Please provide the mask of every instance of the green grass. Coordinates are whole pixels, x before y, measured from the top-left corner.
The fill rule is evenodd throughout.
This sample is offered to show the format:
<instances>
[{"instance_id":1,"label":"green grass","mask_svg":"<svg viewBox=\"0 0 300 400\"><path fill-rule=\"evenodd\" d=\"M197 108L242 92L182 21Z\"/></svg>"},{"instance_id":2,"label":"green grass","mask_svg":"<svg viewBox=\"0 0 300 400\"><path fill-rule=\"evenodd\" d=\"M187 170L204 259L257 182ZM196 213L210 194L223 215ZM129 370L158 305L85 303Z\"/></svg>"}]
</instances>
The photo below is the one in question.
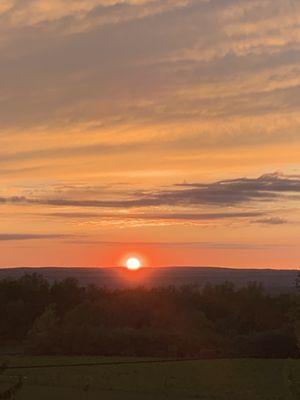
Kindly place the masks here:
<instances>
[{"instance_id":1,"label":"green grass","mask_svg":"<svg viewBox=\"0 0 300 400\"><path fill-rule=\"evenodd\" d=\"M22 390L17 396L16 400L42 399L46 400L85 399L89 400L100 399L112 400L117 399L127 400L165 399L240 400L300 400L300 360L204 360L202 361L189 361L177 363L126 365L115 365L65 368L9 370L1 378L0 385L1 389L10 382L15 382L17 375L23 375L25 379L25 384ZM27 365L81 363L111 361L120 359L88 357L10 357L10 365Z\"/></svg>"}]
</instances>

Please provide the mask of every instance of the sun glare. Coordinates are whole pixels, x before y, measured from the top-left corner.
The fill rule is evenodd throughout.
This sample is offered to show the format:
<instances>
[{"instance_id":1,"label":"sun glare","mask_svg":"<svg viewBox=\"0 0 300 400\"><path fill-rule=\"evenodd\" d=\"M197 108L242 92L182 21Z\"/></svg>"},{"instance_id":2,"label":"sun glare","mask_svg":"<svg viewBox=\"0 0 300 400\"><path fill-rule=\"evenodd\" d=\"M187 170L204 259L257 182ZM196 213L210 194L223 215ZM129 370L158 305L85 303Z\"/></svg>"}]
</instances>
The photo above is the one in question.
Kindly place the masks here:
<instances>
[{"instance_id":1,"label":"sun glare","mask_svg":"<svg viewBox=\"0 0 300 400\"><path fill-rule=\"evenodd\" d=\"M126 267L128 270L135 271L141 268L141 262L138 258L134 257L133 257L126 259Z\"/></svg>"}]
</instances>

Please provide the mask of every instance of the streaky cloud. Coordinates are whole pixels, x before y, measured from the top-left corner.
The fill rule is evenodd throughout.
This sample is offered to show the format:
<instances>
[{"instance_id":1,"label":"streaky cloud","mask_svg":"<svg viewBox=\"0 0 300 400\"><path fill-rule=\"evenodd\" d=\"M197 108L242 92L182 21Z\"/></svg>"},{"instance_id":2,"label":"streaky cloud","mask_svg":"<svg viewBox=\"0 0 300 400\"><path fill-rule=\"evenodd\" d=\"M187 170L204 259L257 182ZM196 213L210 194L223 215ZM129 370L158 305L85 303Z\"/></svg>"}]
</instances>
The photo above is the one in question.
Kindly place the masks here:
<instances>
[{"instance_id":1,"label":"streaky cloud","mask_svg":"<svg viewBox=\"0 0 300 400\"><path fill-rule=\"evenodd\" d=\"M11 234L0 234L0 241L16 241L33 240L50 239L54 239L65 238L70 237L70 235L58 234L37 234L17 233L13 233Z\"/></svg>"},{"instance_id":2,"label":"streaky cloud","mask_svg":"<svg viewBox=\"0 0 300 400\"><path fill-rule=\"evenodd\" d=\"M84 207L107 208L134 208L158 206L192 206L203 205L226 206L233 206L255 202L274 202L287 195L294 196L300 193L300 178L275 173L263 175L257 178L239 178L230 180L218 181L211 183L188 183L178 184L168 190L155 191L151 192L136 192L134 197L127 199L113 199L109 200L93 199L46 198L31 198L24 196L4 197L0 197L0 203L22 204L26 204L63 207Z\"/></svg>"}]
</instances>

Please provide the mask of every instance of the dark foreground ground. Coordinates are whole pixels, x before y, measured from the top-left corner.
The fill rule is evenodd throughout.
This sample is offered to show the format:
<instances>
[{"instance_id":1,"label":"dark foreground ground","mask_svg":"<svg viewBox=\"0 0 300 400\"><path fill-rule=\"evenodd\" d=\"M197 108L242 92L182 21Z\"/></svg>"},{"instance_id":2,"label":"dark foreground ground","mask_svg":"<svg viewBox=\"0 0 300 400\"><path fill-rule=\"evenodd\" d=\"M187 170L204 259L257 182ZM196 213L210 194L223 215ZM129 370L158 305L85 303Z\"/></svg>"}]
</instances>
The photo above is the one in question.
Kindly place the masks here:
<instances>
[{"instance_id":1,"label":"dark foreground ground","mask_svg":"<svg viewBox=\"0 0 300 400\"><path fill-rule=\"evenodd\" d=\"M58 365L54 368L22 369L7 370L0 380L0 392L17 380L21 374L24 378L25 385L16 396L16 400L28 400L41 399L45 400L86 399L91 400L105 399L109 400L116 399L124 400L167 399L236 400L300 400L300 360L210 360L175 362L140 364L106 365L83 367L58 367L63 364L90 363L120 361L112 358L60 357L10 357L10 366L38 365L45 364Z\"/></svg>"}]
</instances>

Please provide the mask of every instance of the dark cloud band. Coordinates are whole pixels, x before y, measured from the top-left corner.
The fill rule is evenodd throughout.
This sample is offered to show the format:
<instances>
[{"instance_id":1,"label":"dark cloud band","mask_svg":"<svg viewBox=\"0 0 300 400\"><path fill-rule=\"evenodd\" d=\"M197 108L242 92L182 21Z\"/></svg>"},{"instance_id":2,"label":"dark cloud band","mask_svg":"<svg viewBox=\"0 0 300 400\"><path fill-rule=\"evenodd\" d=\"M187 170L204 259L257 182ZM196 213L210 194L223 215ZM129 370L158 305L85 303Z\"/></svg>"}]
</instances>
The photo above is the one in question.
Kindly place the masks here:
<instances>
[{"instance_id":1,"label":"dark cloud band","mask_svg":"<svg viewBox=\"0 0 300 400\"><path fill-rule=\"evenodd\" d=\"M14 233L12 234L0 234L0 241L15 241L34 240L49 239L53 239L64 238L69 237L69 235L55 234L25 234L27 233L21 234Z\"/></svg>"},{"instance_id":2,"label":"dark cloud band","mask_svg":"<svg viewBox=\"0 0 300 400\"><path fill-rule=\"evenodd\" d=\"M234 206L254 202L273 202L287 195L292 196L299 195L300 191L300 177L293 177L277 174L268 174L255 178L241 178L211 183L203 183L181 184L167 190L148 192L150 193L140 192L135 193L133 197L125 200L113 199L109 200L93 199L47 198L9 197L0 197L0 203L45 205L46 206L69 207L113 208L132 208L168 206L189 206L191 207L201 205L228 206Z\"/></svg>"}]
</instances>

